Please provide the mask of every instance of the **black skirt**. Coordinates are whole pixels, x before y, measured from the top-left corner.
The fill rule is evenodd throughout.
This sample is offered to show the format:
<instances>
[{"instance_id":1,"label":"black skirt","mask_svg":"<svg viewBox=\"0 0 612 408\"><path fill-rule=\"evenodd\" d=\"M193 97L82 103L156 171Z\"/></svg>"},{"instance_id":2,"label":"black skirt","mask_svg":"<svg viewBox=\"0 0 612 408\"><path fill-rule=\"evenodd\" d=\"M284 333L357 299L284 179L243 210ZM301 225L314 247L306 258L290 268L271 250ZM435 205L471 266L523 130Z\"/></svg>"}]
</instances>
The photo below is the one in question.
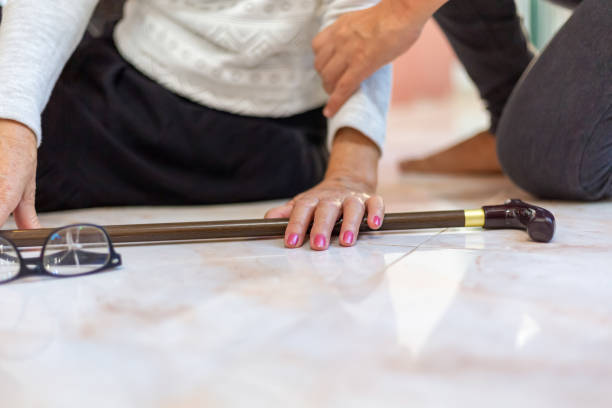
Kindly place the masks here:
<instances>
[{"instance_id":1,"label":"black skirt","mask_svg":"<svg viewBox=\"0 0 612 408\"><path fill-rule=\"evenodd\" d=\"M86 37L66 66L43 114L43 142L40 148L37 176L37 211L48 211L99 206L134 205L166 205L224 203L291 197L313 186L323 178L327 162L326 136L327 124L320 108L288 118L262 118L241 116L209 108L180 97L144 76L119 55L109 34L101 38Z\"/></svg>"}]
</instances>

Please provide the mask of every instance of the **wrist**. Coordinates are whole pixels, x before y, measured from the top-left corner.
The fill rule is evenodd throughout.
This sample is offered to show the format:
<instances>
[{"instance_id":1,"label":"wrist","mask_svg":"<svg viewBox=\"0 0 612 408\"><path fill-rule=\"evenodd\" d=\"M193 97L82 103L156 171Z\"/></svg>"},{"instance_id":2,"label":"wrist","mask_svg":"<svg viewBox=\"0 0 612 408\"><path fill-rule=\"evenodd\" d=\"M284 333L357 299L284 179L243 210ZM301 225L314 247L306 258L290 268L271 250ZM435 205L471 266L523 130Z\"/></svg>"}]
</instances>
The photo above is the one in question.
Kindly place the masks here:
<instances>
[{"instance_id":1,"label":"wrist","mask_svg":"<svg viewBox=\"0 0 612 408\"><path fill-rule=\"evenodd\" d=\"M11 136L28 138L34 142L35 146L37 142L36 135L32 129L22 123L12 119L6 119L0 118L0 136Z\"/></svg>"},{"instance_id":2,"label":"wrist","mask_svg":"<svg viewBox=\"0 0 612 408\"><path fill-rule=\"evenodd\" d=\"M37 139L35 133L27 126L19 122L9 119L0 118L0 137L5 141L10 142L9 145L13 145L17 144L22 145L26 145L29 147L33 147L34 150L37 150Z\"/></svg>"},{"instance_id":3,"label":"wrist","mask_svg":"<svg viewBox=\"0 0 612 408\"><path fill-rule=\"evenodd\" d=\"M377 181L378 164L380 157L380 151L376 144L360 132L352 128L341 128L335 136L325 177L328 180L349 180L363 184L372 192L376 191Z\"/></svg>"}]
</instances>

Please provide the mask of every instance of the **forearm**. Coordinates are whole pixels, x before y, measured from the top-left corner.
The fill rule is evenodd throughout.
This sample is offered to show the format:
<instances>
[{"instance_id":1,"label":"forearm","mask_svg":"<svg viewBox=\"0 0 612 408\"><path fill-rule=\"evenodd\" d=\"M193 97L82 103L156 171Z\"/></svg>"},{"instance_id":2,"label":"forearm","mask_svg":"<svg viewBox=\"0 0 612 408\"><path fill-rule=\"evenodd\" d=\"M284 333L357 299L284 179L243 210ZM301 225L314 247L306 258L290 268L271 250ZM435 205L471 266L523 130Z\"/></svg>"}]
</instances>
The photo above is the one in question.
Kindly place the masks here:
<instances>
[{"instance_id":1,"label":"forearm","mask_svg":"<svg viewBox=\"0 0 612 408\"><path fill-rule=\"evenodd\" d=\"M337 133L332 146L328 167L325 177L328 181L329 179L340 180L350 180L362 183L372 192L376 190L378 175L378 164L380 157L380 151L376 144L367 137L357 130L348 127L340 129Z\"/></svg>"},{"instance_id":2,"label":"forearm","mask_svg":"<svg viewBox=\"0 0 612 408\"><path fill-rule=\"evenodd\" d=\"M3 10L2 24L0 26L0 118L16 120L30 127L40 140L40 116L65 63L78 44L85 30L90 17L98 0L9 0Z\"/></svg>"}]
</instances>

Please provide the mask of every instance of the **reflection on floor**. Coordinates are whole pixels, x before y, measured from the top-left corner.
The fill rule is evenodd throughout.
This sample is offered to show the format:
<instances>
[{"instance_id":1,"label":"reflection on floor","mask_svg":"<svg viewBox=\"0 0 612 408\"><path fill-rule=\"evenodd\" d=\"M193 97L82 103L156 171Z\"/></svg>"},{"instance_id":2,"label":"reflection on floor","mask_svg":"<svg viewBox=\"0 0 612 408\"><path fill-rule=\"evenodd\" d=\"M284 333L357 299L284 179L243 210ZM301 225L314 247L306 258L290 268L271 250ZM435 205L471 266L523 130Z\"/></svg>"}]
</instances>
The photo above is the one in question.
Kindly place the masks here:
<instances>
[{"instance_id":1,"label":"reflection on floor","mask_svg":"<svg viewBox=\"0 0 612 408\"><path fill-rule=\"evenodd\" d=\"M285 250L280 239L120 247L125 267L120 270L77 279L21 281L0 287L0 392L3 406L100 407L298 406L405 407L491 406L500 407L609 407L612 403L612 222L612 202L574 203L535 200L501 177L399 176L395 166L400 157L425 154L485 126L486 118L473 102L442 101L395 109L391 116L389 147L382 165L381 189L390 211L476 208L517 196L554 211L559 227L551 244L534 244L523 231L483 231L479 229L443 229L364 235L356 247L343 250L335 242L329 251ZM271 202L239 205L180 208L97 209L43 215L42 220L48 226L83 221L105 224L261 217Z\"/></svg>"}]
</instances>

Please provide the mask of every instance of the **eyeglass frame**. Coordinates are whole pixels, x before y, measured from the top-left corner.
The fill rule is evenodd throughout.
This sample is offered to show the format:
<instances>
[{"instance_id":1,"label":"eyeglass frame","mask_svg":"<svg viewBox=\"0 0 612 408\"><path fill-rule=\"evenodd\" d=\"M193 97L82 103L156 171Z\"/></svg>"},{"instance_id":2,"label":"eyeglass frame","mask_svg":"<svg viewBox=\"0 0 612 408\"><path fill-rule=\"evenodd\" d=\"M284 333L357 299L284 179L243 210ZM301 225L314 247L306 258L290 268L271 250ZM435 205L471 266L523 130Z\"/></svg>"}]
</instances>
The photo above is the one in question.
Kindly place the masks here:
<instances>
[{"instance_id":1,"label":"eyeglass frame","mask_svg":"<svg viewBox=\"0 0 612 408\"><path fill-rule=\"evenodd\" d=\"M6 280L0 280L0 285L11 282L17 279L31 275L48 275L57 278L64 278L79 277L98 273L108 269L118 267L122 265L122 259L120 254L116 252L110 236L104 227L95 224L85 223L78 223L64 226L55 229L51 231L45 240L40 252L40 256L31 258L24 258L19 248L13 241L8 238L4 237L0 230L0 238L7 242L12 246L16 253L20 263L20 271L13 277ZM61 275L50 272L44 266L43 261L45 250L51 238L57 233L61 231L73 227L92 227L101 231L106 238L109 246L109 254L107 262L102 266L94 270L82 273Z\"/></svg>"}]
</instances>

